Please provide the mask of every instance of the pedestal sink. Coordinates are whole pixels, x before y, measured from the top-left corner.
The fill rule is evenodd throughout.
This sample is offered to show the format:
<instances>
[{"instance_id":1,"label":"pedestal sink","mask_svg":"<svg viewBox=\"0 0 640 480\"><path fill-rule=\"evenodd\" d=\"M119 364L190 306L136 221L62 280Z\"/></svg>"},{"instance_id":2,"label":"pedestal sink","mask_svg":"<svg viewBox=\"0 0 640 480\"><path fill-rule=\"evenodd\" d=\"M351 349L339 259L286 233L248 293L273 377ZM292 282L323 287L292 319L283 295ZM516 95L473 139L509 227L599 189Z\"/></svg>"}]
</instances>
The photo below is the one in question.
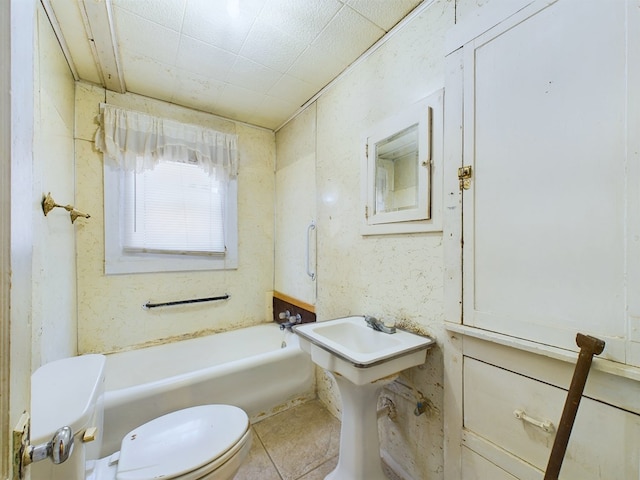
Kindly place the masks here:
<instances>
[{"instance_id":1,"label":"pedestal sink","mask_svg":"<svg viewBox=\"0 0 640 480\"><path fill-rule=\"evenodd\" d=\"M342 420L339 461L336 468L324 480L388 480L381 468L377 422L377 398L381 388L394 380L402 370L425 363L426 351L435 343L433 339L417 335L398 329L392 334L376 331L368 326L363 316L351 316L338 319L295 326L294 331L299 335L301 348L310 354L312 361L332 374L335 379L342 398Z\"/></svg>"}]
</instances>

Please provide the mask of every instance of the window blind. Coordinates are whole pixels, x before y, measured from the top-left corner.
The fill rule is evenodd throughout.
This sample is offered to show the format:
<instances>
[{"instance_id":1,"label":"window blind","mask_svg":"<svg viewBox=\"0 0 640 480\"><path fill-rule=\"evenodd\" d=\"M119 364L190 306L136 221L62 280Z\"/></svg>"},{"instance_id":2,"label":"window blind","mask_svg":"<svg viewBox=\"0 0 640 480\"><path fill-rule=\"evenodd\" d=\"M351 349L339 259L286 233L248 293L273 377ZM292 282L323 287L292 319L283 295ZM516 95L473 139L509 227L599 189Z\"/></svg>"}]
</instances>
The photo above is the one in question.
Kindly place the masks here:
<instances>
[{"instance_id":1,"label":"window blind","mask_svg":"<svg viewBox=\"0 0 640 480\"><path fill-rule=\"evenodd\" d=\"M124 227L123 232L123 250L131 252L139 252L196 255L223 255L225 251L224 213L225 183L210 175L197 165L167 161L160 161L153 169L140 172L127 172L124 179L123 194Z\"/></svg>"}]
</instances>

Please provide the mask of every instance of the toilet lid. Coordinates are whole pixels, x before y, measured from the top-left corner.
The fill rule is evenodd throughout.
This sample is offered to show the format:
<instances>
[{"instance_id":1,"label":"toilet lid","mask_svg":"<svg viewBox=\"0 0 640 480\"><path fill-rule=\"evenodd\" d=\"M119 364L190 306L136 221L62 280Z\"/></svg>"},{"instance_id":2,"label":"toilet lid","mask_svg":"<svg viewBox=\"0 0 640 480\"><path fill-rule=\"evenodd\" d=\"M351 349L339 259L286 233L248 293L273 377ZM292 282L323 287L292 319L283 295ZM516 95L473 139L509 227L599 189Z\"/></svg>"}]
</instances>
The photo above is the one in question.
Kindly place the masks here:
<instances>
[{"instance_id":1,"label":"toilet lid","mask_svg":"<svg viewBox=\"0 0 640 480\"><path fill-rule=\"evenodd\" d=\"M212 462L231 448L242 438L248 429L249 423L246 413L239 408L227 405L204 405L174 412L155 419L131 431L122 441L116 477L117 480L146 480L158 478L168 480L192 471Z\"/></svg>"}]
</instances>

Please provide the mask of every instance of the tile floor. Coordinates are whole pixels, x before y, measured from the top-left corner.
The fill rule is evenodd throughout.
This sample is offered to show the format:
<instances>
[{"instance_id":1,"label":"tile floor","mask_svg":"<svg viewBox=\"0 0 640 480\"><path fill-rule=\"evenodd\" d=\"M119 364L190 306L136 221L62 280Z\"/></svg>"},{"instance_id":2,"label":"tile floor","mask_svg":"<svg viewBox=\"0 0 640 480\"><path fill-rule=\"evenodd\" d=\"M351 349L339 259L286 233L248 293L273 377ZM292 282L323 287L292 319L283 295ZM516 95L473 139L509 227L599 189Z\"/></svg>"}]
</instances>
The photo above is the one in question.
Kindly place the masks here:
<instances>
[{"instance_id":1,"label":"tile floor","mask_svg":"<svg viewBox=\"0 0 640 480\"><path fill-rule=\"evenodd\" d=\"M326 408L319 400L313 400L275 415L253 425L253 441L251 451L233 480L322 480L337 466L341 423ZM403 480L383 462L382 466L385 474L390 480Z\"/></svg>"},{"instance_id":2,"label":"tile floor","mask_svg":"<svg viewBox=\"0 0 640 480\"><path fill-rule=\"evenodd\" d=\"M275 415L253 425L253 444L249 454L233 480L321 480L336 467L338 459L340 428L340 422L316 399Z\"/></svg>"}]
</instances>

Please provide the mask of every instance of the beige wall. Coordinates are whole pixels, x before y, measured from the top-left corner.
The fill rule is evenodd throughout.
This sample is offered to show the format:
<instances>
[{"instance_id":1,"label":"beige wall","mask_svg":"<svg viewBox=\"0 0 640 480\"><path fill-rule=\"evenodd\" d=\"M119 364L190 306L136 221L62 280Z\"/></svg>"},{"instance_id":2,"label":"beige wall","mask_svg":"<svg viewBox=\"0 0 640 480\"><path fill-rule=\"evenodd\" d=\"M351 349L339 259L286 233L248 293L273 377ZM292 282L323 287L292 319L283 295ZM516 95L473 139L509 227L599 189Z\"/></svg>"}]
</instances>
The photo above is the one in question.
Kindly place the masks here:
<instances>
[{"instance_id":1,"label":"beige wall","mask_svg":"<svg viewBox=\"0 0 640 480\"><path fill-rule=\"evenodd\" d=\"M182 336L192 336L242 327L268 321L270 300L273 281L273 243L275 142L273 132L132 94L118 94L80 82L76 89L76 145L77 203L93 216L78 229L77 244L78 308L78 340L80 353L114 351ZM239 264L237 270L119 275L105 276L104 269L103 198L103 170L102 155L95 150L93 140L97 126L95 118L99 111L99 103L108 103L184 122L197 124L239 135L240 167L238 193L239 237ZM145 310L140 307L149 300L160 302L226 294L232 297L227 301Z\"/></svg>"},{"instance_id":2,"label":"beige wall","mask_svg":"<svg viewBox=\"0 0 640 480\"><path fill-rule=\"evenodd\" d=\"M383 318L394 317L400 326L434 336L440 345L432 350L425 365L403 373L401 382L415 386L427 399L431 407L422 416L414 416L415 403L408 400L412 393L402 385L383 392L395 402L399 413L397 421L380 420L381 445L393 467L414 478L442 478L443 454L443 372L441 346L445 336L443 325L443 261L441 233L373 236L360 236L363 208L360 195L362 139L368 128L400 111L444 86L444 39L446 31L454 24L454 2L444 0L435 2L386 41L381 47L350 70L289 126L282 129L276 135L279 167L281 151L300 151L299 162L315 155L318 237L318 295L316 305L319 320L352 314L368 314ZM341 402L334 385L326 375L319 371L319 395L326 404L337 413ZM303 122L316 133L296 136L290 134L289 127L304 132ZM312 156L308 152L308 137L315 137L317 142ZM288 158L280 174L294 162ZM276 245L282 240L279 232Z\"/></svg>"},{"instance_id":3,"label":"beige wall","mask_svg":"<svg viewBox=\"0 0 640 480\"><path fill-rule=\"evenodd\" d=\"M42 6L38 3L36 22L36 50L34 58L34 145L33 168L33 224L32 292L32 366L34 370L42 364L61 358L75 355L77 350L76 283L75 270L75 230L82 227L79 222L71 224L69 214L63 209L55 209L45 218L40 204L43 195L50 192L58 204L75 204L74 151L73 133L74 123L74 80Z\"/></svg>"}]
</instances>

